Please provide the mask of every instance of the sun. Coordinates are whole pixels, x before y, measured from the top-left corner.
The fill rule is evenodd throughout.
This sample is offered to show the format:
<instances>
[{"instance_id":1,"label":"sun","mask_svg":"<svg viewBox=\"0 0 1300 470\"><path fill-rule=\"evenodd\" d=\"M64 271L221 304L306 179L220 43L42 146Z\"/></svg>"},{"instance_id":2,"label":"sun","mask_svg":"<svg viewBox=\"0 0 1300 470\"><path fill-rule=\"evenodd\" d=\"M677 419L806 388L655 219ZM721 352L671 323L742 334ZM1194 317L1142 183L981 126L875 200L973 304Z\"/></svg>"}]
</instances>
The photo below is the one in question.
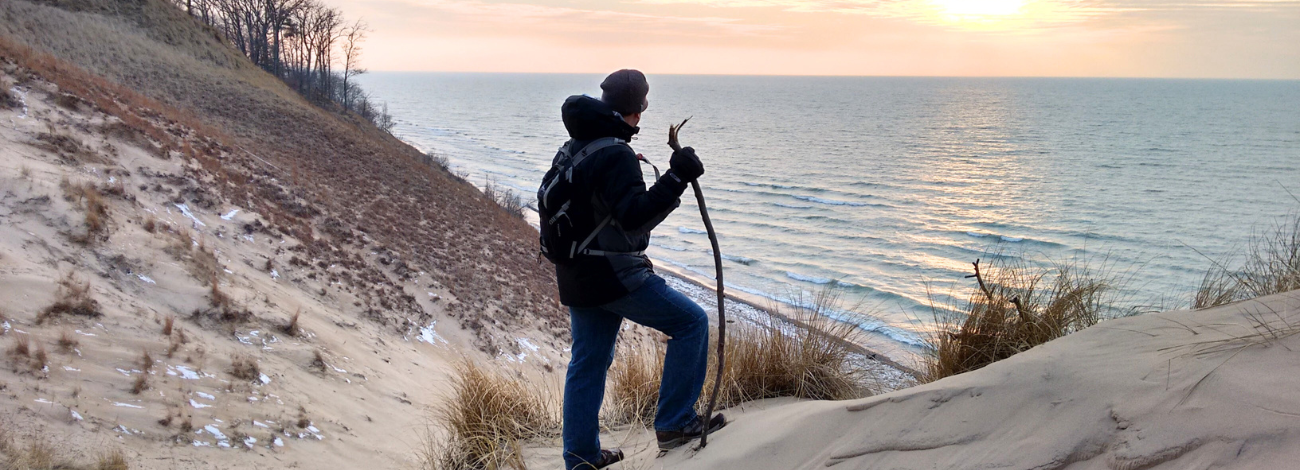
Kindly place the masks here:
<instances>
[{"instance_id":1,"label":"sun","mask_svg":"<svg viewBox=\"0 0 1300 470\"><path fill-rule=\"evenodd\" d=\"M1022 10L1028 0L929 0L939 9L939 14L951 20L962 21L996 21L1008 17L1023 14Z\"/></svg>"}]
</instances>

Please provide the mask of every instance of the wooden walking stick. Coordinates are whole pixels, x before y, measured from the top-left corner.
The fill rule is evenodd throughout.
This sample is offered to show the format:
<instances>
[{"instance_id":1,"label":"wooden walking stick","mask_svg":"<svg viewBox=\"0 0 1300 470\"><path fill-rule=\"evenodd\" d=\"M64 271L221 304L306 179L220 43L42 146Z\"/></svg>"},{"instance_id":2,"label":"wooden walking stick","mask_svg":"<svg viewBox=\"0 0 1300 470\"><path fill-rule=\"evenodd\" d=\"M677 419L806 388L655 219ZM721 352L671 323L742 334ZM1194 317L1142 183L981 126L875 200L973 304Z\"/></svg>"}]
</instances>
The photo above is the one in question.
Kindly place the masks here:
<instances>
[{"instance_id":1,"label":"wooden walking stick","mask_svg":"<svg viewBox=\"0 0 1300 470\"><path fill-rule=\"evenodd\" d=\"M726 322L724 304L724 291L722 262L718 241L707 210L703 194L698 181L692 181L691 183L712 248L716 272L718 317L717 364L713 389L705 413L702 417L703 432L700 443L699 448L704 448L707 444L707 439L712 412L716 405L725 363L725 352ZM681 128L688 122L690 117L675 126L670 126L668 144L675 152L683 149L678 140L678 134Z\"/></svg>"}]
</instances>

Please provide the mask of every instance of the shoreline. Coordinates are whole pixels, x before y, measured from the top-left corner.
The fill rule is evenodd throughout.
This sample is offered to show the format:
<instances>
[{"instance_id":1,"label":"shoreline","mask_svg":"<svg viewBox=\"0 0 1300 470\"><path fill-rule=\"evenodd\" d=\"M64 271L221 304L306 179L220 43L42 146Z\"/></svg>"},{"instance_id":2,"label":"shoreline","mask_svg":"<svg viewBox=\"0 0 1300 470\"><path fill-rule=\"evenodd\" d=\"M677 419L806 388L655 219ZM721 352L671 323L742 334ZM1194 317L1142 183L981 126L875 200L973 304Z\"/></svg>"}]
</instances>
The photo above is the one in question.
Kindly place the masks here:
<instances>
[{"instance_id":1,"label":"shoreline","mask_svg":"<svg viewBox=\"0 0 1300 470\"><path fill-rule=\"evenodd\" d=\"M705 294L689 288L677 289L702 306L710 316L716 318L717 313L716 298L716 286L692 277L672 268L656 264L655 269L656 273L667 280L675 289L684 285L703 290ZM898 371L914 379L920 374L913 366L902 363L898 359L873 348L873 344L867 341L858 342L853 340L869 340L870 333L853 326L858 334L847 340L840 340L846 347L866 360L875 362ZM799 328L810 329L817 329L817 326L801 321L759 304L756 299L745 298L748 294L723 291L725 298L730 304L727 309L728 314L739 313L754 321L756 315L767 315Z\"/></svg>"}]
</instances>

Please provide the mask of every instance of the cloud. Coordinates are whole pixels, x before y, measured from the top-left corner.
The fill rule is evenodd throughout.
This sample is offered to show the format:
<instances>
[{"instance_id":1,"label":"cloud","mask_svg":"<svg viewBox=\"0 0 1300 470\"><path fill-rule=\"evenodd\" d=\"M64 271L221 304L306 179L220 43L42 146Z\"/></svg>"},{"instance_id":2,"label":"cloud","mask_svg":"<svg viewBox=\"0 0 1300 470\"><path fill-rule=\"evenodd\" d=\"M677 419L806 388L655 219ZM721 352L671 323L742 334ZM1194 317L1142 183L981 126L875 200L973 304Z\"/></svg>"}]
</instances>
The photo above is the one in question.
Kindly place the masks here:
<instances>
[{"instance_id":1,"label":"cloud","mask_svg":"<svg viewBox=\"0 0 1300 470\"><path fill-rule=\"evenodd\" d=\"M519 2L499 3L476 0L387 0L379 11L388 13L399 12L398 17L428 19L452 30L487 29L494 35L512 32L522 34L547 32L562 36L567 36L596 33L626 34L644 37L657 36L690 37L742 37L759 35L780 30L779 25L751 23L742 19L719 16L681 16L652 14L602 9L588 9Z\"/></svg>"}]
</instances>

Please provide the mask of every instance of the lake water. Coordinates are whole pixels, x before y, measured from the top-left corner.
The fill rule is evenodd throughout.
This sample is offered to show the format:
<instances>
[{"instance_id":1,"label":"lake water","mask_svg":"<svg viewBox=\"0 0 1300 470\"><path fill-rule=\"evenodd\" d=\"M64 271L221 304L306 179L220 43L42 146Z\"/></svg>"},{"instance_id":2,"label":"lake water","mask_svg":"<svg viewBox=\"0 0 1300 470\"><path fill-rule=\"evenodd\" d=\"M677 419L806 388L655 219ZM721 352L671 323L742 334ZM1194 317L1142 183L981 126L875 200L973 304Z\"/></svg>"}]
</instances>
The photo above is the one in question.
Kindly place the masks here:
<instances>
[{"instance_id":1,"label":"lake water","mask_svg":"<svg viewBox=\"0 0 1300 470\"><path fill-rule=\"evenodd\" d=\"M701 181L725 257L727 288L776 300L834 285L859 307L844 318L905 347L916 347L931 316L929 291L942 303L964 301L972 261L998 251L1039 264L1054 260L1085 260L1126 274L1125 301L1150 308L1185 306L1212 259L1239 251L1250 236L1300 206L1284 189L1300 195L1300 82L1216 80L651 76L650 105L633 146L665 170L671 150L665 145L668 124L693 117L682 133L683 144L694 146L708 169ZM421 149L443 154L478 186L490 180L531 197L557 149L568 138L558 115L561 102L572 93L599 96L599 75L373 73L361 77L362 85L396 117L395 134ZM656 230L649 253L655 261L712 280L712 256L689 190L680 209Z\"/></svg>"}]
</instances>

